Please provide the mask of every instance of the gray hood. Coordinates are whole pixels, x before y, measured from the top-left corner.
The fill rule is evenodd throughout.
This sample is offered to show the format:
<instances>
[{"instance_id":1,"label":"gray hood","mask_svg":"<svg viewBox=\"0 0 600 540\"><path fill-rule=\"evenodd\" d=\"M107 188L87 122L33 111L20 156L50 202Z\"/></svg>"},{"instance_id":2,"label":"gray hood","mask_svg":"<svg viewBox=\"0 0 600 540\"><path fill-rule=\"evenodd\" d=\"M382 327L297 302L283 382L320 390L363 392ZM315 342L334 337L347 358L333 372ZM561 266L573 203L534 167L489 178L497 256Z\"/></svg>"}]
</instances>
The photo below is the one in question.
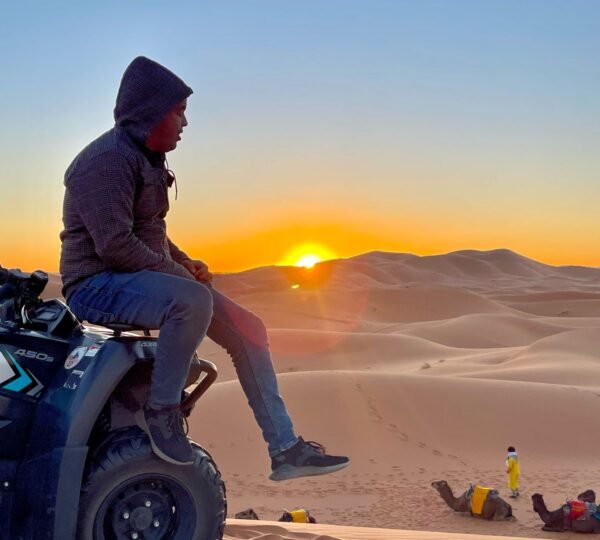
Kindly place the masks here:
<instances>
[{"instance_id":1,"label":"gray hood","mask_svg":"<svg viewBox=\"0 0 600 540\"><path fill-rule=\"evenodd\" d=\"M188 86L177 76L169 70L156 62L145 57L141 56L134 59L126 69L123 75L117 97L114 115L116 125L125 128L136 141L143 143L150 132L164 117L169 110L193 93L192 89Z\"/></svg>"}]
</instances>

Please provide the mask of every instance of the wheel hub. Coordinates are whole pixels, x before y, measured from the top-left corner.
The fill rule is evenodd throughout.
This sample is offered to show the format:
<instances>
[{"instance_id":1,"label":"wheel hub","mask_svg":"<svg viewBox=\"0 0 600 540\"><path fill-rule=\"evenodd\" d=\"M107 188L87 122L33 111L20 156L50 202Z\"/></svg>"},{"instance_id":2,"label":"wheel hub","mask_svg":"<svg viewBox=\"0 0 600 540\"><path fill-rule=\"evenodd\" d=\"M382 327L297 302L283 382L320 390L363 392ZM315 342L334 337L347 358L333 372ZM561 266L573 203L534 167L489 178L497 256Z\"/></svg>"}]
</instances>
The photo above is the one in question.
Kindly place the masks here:
<instances>
[{"instance_id":1,"label":"wheel hub","mask_svg":"<svg viewBox=\"0 0 600 540\"><path fill-rule=\"evenodd\" d=\"M139 507L132 511L130 518L130 521L132 528L139 532L147 529L152 524L153 520L153 514L150 508L143 507Z\"/></svg>"},{"instance_id":2,"label":"wheel hub","mask_svg":"<svg viewBox=\"0 0 600 540\"><path fill-rule=\"evenodd\" d=\"M176 503L170 487L161 482L149 481L141 481L127 484L117 492L109 505L106 516L105 527L112 531L116 540L157 540L172 537L169 531L174 524Z\"/></svg>"},{"instance_id":3,"label":"wheel hub","mask_svg":"<svg viewBox=\"0 0 600 540\"><path fill-rule=\"evenodd\" d=\"M133 476L115 487L105 498L95 514L93 539L102 540L173 540L192 539L198 526L196 508L192 493L184 481L158 473L152 473Z\"/></svg>"}]
</instances>

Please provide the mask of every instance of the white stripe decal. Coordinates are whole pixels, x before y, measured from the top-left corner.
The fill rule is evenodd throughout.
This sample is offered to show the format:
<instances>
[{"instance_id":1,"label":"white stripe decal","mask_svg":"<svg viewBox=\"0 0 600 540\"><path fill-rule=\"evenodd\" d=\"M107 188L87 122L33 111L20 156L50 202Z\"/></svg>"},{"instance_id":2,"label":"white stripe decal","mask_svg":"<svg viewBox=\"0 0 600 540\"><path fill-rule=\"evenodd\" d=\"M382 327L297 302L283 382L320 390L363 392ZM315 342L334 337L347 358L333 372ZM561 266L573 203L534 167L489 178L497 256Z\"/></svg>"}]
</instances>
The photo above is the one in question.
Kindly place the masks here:
<instances>
[{"instance_id":1,"label":"white stripe decal","mask_svg":"<svg viewBox=\"0 0 600 540\"><path fill-rule=\"evenodd\" d=\"M27 395L35 397L40 393L43 388L43 387L39 380L29 371L28 370L28 375L37 383L36 386L27 392Z\"/></svg>"},{"instance_id":2,"label":"white stripe decal","mask_svg":"<svg viewBox=\"0 0 600 540\"><path fill-rule=\"evenodd\" d=\"M15 377L16 374L9 364L8 361L0 350L0 384L11 379Z\"/></svg>"}]
</instances>

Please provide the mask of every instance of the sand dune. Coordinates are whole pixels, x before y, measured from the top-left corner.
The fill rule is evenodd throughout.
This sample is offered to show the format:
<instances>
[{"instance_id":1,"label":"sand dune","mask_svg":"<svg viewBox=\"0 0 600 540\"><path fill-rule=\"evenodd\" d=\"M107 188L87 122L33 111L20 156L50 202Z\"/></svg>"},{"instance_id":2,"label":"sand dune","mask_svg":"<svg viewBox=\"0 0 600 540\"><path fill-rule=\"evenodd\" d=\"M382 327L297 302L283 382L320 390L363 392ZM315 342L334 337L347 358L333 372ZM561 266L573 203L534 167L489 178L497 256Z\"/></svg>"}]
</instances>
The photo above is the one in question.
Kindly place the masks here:
<instances>
[{"instance_id":1,"label":"sand dune","mask_svg":"<svg viewBox=\"0 0 600 540\"><path fill-rule=\"evenodd\" d=\"M265 444L248 407L227 353L206 339L198 352L219 365L220 378L198 405L190 421L190 434L213 454L227 483L230 515L252 506L263 520L277 520L284 508L307 507L323 526L231 521L226 532L226 539L286 540L291 539L322 540L452 538L447 532L465 534L545 538L528 497L539 490L553 508L587 488L600 489L600 432L596 429L600 406L600 269L542 264L505 249L486 252L466 250L448 254L420 257L414 255L379 252L318 264L312 269L266 267L215 278L215 286L263 318L267 326L281 390L299 434L327 445L329 451L350 455L351 467L334 475L276 483L268 481L269 461ZM503 463L507 445L516 445L522 459L522 497L513 503L517 522L487 522L453 514L430 486L430 482L444 477L458 493L475 481L495 487L506 497ZM59 291L59 281L53 278L48 294Z\"/></svg>"},{"instance_id":2,"label":"sand dune","mask_svg":"<svg viewBox=\"0 0 600 540\"><path fill-rule=\"evenodd\" d=\"M570 316L579 317L600 317L600 299L585 299L576 298L572 299L565 299L550 301L524 302L510 304L514 309L537 315L555 316L566 317Z\"/></svg>"},{"instance_id":3,"label":"sand dune","mask_svg":"<svg viewBox=\"0 0 600 540\"><path fill-rule=\"evenodd\" d=\"M516 313L511 308L470 291L446 287L429 286L406 288L365 288L349 291L345 289L297 290L287 290L283 292L262 292L243 296L243 305L249 309L260 313L269 328L310 328L348 331L375 325L379 329L381 324L386 324L427 321L447 319L473 313Z\"/></svg>"},{"instance_id":4,"label":"sand dune","mask_svg":"<svg viewBox=\"0 0 600 540\"><path fill-rule=\"evenodd\" d=\"M269 463L260 434L254 424L226 354L208 341L199 349L220 365L223 381L207 395L192 428L193 435L206 443L221 465L229 488L232 512L251 506L267 519L276 519L284 506L306 506L323 522L346 525L462 532L544 538L528 496L538 490L554 505L595 483L600 437L594 428L600 408L600 269L547 266L504 249L488 252L466 251L431 257L372 252L353 259L328 262L323 269L287 271L275 268L257 269L261 284L253 290L250 273L243 274L244 288L231 296L263 317L267 324L282 392L300 433L352 458L352 467L336 475L274 485L266 479ZM453 515L429 486L433 479L446 478L459 492L472 480L498 487L506 497L503 459L508 444L516 445L522 456L524 496L514 503L517 523L488 523ZM210 411L227 411L215 422ZM284 538L288 531L276 533L273 538ZM301 287L289 288L294 279Z\"/></svg>"},{"instance_id":5,"label":"sand dune","mask_svg":"<svg viewBox=\"0 0 600 540\"><path fill-rule=\"evenodd\" d=\"M493 536L473 534L469 535L460 534L413 531L402 531L378 528L354 527L348 527L325 525L286 524L260 521L249 524L241 520L231 520L226 529L224 540L321 540L492 540L507 540L514 537L500 536Z\"/></svg>"},{"instance_id":6,"label":"sand dune","mask_svg":"<svg viewBox=\"0 0 600 540\"><path fill-rule=\"evenodd\" d=\"M432 471L477 464L483 466L491 455L498 454L501 460L504 441L518 438L523 453L534 455L538 466L543 462L554 467L574 454L591 464L597 460L597 447L580 444L589 437L590 426L594 425L600 408L600 398L595 391L577 390L556 385L519 383L499 380L476 380L460 377L409 375L336 370L332 371L289 373L280 375L280 386L300 432L330 445L332 451L345 450L356 459L350 472L375 472L383 464L393 465L407 459ZM236 380L219 385L207 398L198 417L199 422L191 427L191 434L208 441L207 447L218 455L224 426L244 440L251 452L242 463L237 455L225 455L218 460L227 470L241 472L267 466L267 459L249 413L243 410L245 399ZM549 428L548 417L558 424L563 418L580 420L567 428L571 439L566 440L563 432ZM221 418L218 424L210 421L210 411L218 411L231 408L239 413L233 418ZM515 417L528 427L527 431L516 433L512 421ZM378 442L368 447L368 459L364 454L367 441ZM323 411L327 411L327 422L314 422L323 416ZM347 480L345 472L334 477L341 482ZM543 455L535 450L541 446L545 449ZM477 438L474 433L485 433L485 437Z\"/></svg>"},{"instance_id":7,"label":"sand dune","mask_svg":"<svg viewBox=\"0 0 600 540\"><path fill-rule=\"evenodd\" d=\"M512 315L492 315L484 313L478 313L457 317L452 319L423 324L416 324L404 331L405 334L417 336L438 343L457 348L478 348L511 347L530 344L541 338L566 331L567 327L560 325Z\"/></svg>"}]
</instances>

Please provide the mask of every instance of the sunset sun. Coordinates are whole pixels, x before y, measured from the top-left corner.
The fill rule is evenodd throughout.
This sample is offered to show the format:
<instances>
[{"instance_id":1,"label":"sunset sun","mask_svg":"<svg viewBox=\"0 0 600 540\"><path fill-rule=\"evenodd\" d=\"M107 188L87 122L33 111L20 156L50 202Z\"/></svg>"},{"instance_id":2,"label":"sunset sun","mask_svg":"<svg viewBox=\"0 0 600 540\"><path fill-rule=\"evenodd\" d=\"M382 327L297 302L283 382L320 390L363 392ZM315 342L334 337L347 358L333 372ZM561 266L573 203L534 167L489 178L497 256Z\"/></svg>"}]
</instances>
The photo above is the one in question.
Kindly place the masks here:
<instances>
[{"instance_id":1,"label":"sunset sun","mask_svg":"<svg viewBox=\"0 0 600 540\"><path fill-rule=\"evenodd\" d=\"M316 243L305 243L297 246L288 252L284 258L279 264L287 266L293 266L309 268L313 268L316 263L336 258L336 254L324 245Z\"/></svg>"},{"instance_id":2,"label":"sunset sun","mask_svg":"<svg viewBox=\"0 0 600 540\"><path fill-rule=\"evenodd\" d=\"M302 267L311 268L316 264L322 261L321 257L317 255L313 254L307 254L300 257L294 264L294 266Z\"/></svg>"}]
</instances>

